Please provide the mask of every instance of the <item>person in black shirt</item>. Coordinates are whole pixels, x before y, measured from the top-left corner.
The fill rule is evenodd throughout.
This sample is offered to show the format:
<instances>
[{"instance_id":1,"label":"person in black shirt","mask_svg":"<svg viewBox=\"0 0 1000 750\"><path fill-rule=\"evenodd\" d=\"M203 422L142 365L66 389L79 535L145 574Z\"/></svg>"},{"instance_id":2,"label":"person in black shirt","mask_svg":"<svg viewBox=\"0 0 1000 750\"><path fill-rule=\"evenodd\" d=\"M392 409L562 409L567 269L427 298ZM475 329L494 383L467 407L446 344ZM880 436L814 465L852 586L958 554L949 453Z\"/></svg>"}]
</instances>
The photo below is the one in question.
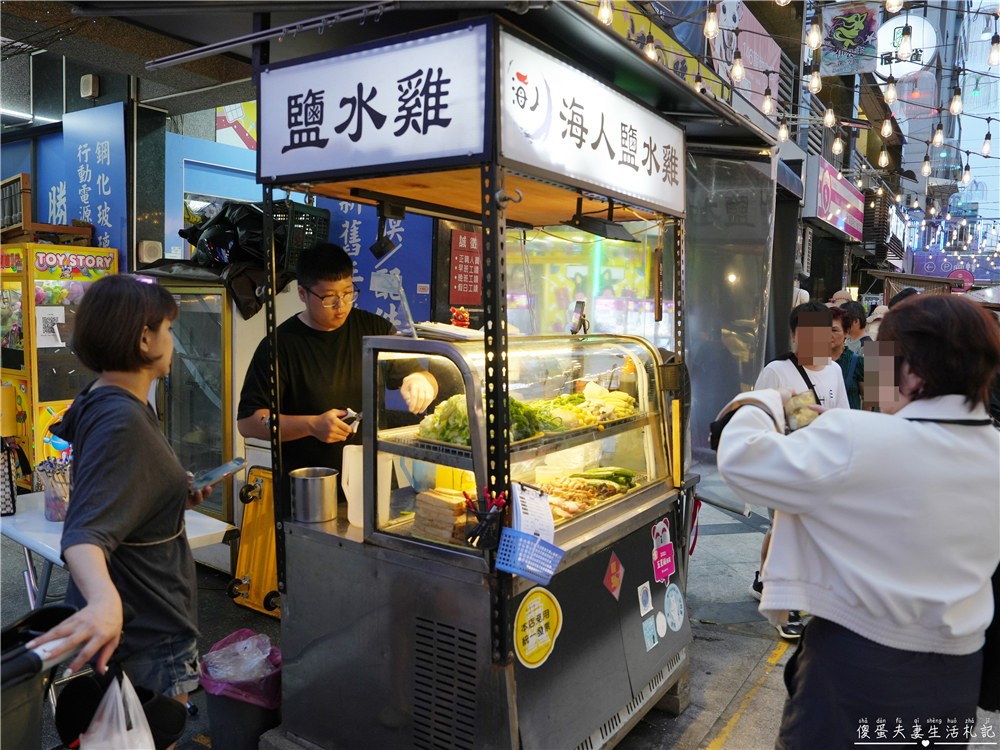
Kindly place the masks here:
<instances>
[{"instance_id":1,"label":"person in black shirt","mask_svg":"<svg viewBox=\"0 0 1000 750\"><path fill-rule=\"evenodd\" d=\"M362 442L360 431L352 432L352 425L342 421L347 408L362 412L362 337L395 334L395 328L385 318L351 307L359 292L353 281L353 263L344 250L335 244L323 244L301 253L296 270L299 297L307 308L278 326L278 356L281 409L280 419L284 471L307 467L326 467L341 470L343 446ZM238 430L242 436L268 440L269 392L268 346L266 339L258 345L246 375L237 412ZM398 388L412 414L425 411L437 395L438 385L434 376L405 361L390 371L388 387Z\"/></svg>"}]
</instances>

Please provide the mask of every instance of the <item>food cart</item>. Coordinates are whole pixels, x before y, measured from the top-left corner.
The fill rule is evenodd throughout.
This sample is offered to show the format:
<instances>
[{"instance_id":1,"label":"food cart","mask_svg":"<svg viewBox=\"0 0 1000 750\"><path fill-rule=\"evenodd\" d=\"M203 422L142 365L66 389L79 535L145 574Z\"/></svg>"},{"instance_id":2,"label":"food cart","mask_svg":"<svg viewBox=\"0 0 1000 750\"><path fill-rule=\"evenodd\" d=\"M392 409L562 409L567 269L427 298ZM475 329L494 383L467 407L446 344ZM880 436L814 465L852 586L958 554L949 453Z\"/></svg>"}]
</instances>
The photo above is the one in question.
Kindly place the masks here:
<instances>
[{"instance_id":1,"label":"food cart","mask_svg":"<svg viewBox=\"0 0 1000 750\"><path fill-rule=\"evenodd\" d=\"M258 174L268 203L274 188L307 187L318 195L379 204L380 216L404 210L478 224L482 227L481 290L485 323L481 339L443 341L399 336L367 338L363 356L364 521L355 527L344 517L316 525L293 521L287 479L274 485L277 569L282 611L283 734L307 747L534 748L611 747L682 678L691 634L684 601L695 476L684 474L680 358L631 336L508 336L505 240L508 224L531 227L565 223L608 236L636 216L672 225L672 265L663 273L663 244L656 250L655 316L665 313L661 281L673 279L673 348L683 352L684 131L648 103L609 86L499 16L488 16L275 66L260 54ZM499 563L496 533L473 534L491 498L510 491L514 482L545 491L561 557L543 586ZM541 24L572 16L572 33L560 33L562 43L608 43L632 70L670 77L624 42L616 48L586 13L556 6ZM390 395L400 367L418 366L434 373L440 389L431 414L413 419ZM282 475L274 294L267 294L266 320L271 352L271 447L276 476ZM509 527L515 522L510 505L486 521ZM668 85L680 99L697 97L681 80ZM706 99L700 106L720 120L724 108ZM478 507L466 508L461 493L479 497ZM268 265L273 290L276 266L273 247Z\"/></svg>"}]
</instances>

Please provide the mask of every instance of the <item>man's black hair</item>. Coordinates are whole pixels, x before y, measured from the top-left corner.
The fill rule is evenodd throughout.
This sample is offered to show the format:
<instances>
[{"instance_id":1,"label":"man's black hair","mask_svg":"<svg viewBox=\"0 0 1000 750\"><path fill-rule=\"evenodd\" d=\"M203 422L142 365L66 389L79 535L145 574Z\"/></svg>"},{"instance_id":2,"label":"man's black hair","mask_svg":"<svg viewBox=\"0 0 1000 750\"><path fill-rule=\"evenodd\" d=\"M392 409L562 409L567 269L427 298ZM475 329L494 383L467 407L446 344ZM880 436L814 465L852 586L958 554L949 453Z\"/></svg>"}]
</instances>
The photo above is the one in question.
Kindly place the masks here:
<instances>
[{"instance_id":1,"label":"man's black hair","mask_svg":"<svg viewBox=\"0 0 1000 750\"><path fill-rule=\"evenodd\" d=\"M794 333L798 327L799 317L802 313L821 313L824 317L825 325L832 326L832 316L827 306L823 303L816 301L810 301L795 307L791 312L789 320L790 330Z\"/></svg>"},{"instance_id":2,"label":"man's black hair","mask_svg":"<svg viewBox=\"0 0 1000 750\"><path fill-rule=\"evenodd\" d=\"M848 328L852 328L854 320L858 322L862 330L867 326L867 311L865 307L862 303L855 301L850 301L841 306L848 318Z\"/></svg>"},{"instance_id":3,"label":"man's black hair","mask_svg":"<svg viewBox=\"0 0 1000 750\"><path fill-rule=\"evenodd\" d=\"M907 287L891 298L887 304L890 309L897 304L907 298L918 293L916 289L909 287Z\"/></svg>"},{"instance_id":4,"label":"man's black hair","mask_svg":"<svg viewBox=\"0 0 1000 750\"><path fill-rule=\"evenodd\" d=\"M298 259L296 270L296 280L300 286L311 288L321 281L338 281L342 279L353 277L353 263L350 257L340 246L327 242L302 251Z\"/></svg>"}]
</instances>

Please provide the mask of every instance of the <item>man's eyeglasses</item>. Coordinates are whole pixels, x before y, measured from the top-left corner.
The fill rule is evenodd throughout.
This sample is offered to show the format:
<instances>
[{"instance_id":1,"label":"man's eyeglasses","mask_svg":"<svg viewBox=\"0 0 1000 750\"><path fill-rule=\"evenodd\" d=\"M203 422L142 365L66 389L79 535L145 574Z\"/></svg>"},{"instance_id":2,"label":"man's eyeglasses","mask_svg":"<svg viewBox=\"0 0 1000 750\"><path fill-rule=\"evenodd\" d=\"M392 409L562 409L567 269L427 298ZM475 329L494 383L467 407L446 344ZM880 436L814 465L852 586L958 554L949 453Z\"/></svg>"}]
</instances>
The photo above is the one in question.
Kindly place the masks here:
<instances>
[{"instance_id":1,"label":"man's eyeglasses","mask_svg":"<svg viewBox=\"0 0 1000 750\"><path fill-rule=\"evenodd\" d=\"M327 308L331 308L338 307L342 302L345 304L351 304L358 298L360 291L355 283L353 291L344 295L337 295L321 296L317 294L308 287L303 287L307 292L320 299L322 305Z\"/></svg>"}]
</instances>

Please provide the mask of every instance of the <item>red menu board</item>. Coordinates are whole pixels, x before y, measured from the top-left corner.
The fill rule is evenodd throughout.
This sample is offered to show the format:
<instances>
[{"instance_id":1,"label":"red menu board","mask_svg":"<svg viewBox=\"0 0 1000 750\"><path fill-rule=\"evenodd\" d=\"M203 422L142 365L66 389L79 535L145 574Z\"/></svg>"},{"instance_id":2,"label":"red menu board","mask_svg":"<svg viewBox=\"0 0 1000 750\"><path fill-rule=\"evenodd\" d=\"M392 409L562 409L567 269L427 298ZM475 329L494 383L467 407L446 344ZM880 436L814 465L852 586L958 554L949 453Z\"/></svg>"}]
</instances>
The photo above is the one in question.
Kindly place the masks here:
<instances>
[{"instance_id":1,"label":"red menu board","mask_svg":"<svg viewBox=\"0 0 1000 750\"><path fill-rule=\"evenodd\" d=\"M481 233L452 230L450 305L471 305L480 306L482 302L482 291L481 286L482 272Z\"/></svg>"}]
</instances>

